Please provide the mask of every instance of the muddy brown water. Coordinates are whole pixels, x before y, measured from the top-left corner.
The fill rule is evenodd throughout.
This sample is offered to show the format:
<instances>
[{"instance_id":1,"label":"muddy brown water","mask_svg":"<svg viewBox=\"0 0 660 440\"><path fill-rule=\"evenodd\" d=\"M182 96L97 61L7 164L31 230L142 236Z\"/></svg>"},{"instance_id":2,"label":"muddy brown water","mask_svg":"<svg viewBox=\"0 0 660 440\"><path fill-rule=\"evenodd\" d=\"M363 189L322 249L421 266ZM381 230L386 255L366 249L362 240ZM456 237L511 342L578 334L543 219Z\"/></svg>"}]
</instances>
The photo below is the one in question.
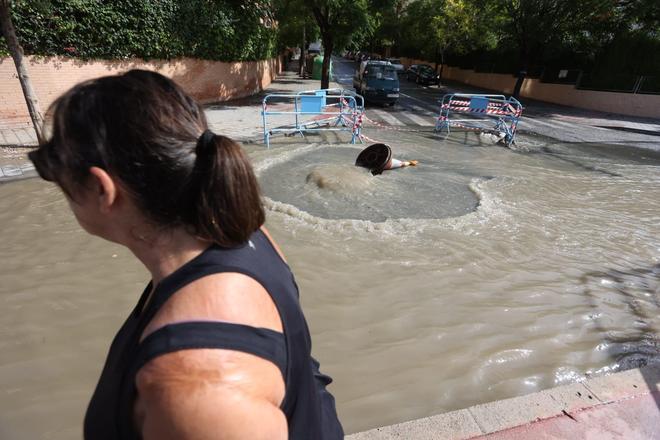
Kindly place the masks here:
<instances>
[{"instance_id":1,"label":"muddy brown water","mask_svg":"<svg viewBox=\"0 0 660 440\"><path fill-rule=\"evenodd\" d=\"M313 334L313 351L335 383L331 386L347 433L425 416L577 381L584 377L659 361L658 334L660 319L660 157L614 146L561 144L545 138L520 137L518 152L499 147L472 135L457 135L445 141L405 134L390 142L397 158L420 160L420 167L388 172L375 178L352 167L351 162L359 150L353 146L295 145L267 150L248 145L266 195L269 228L286 253L300 285L303 305ZM148 276L126 250L81 232L58 189L34 178L0 186L0 395L0 438L66 439L80 437L83 414L113 335L136 302Z\"/></svg>"}]
</instances>

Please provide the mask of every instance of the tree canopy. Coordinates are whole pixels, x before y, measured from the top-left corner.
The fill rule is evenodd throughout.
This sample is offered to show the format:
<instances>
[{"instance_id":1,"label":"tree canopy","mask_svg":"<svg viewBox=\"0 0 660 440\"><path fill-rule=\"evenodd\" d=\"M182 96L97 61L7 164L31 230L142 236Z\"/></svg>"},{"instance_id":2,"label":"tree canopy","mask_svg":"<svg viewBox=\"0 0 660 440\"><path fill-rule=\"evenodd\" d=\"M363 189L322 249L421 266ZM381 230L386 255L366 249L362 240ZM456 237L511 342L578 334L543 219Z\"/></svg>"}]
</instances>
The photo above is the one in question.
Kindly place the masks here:
<instances>
[{"instance_id":1,"label":"tree canopy","mask_svg":"<svg viewBox=\"0 0 660 440\"><path fill-rule=\"evenodd\" d=\"M537 73L547 68L580 69L603 73L660 76L660 57L653 55L660 51L660 2L656 0L273 0L116 0L112 2L93 0L13 0L12 17L20 40L27 54L60 55L87 58L170 58L184 56L231 61L271 58L285 47L305 47L319 38L328 54L335 54L345 49L418 58L488 71L514 73L522 68ZM0 52L7 52L0 41Z\"/></svg>"}]
</instances>

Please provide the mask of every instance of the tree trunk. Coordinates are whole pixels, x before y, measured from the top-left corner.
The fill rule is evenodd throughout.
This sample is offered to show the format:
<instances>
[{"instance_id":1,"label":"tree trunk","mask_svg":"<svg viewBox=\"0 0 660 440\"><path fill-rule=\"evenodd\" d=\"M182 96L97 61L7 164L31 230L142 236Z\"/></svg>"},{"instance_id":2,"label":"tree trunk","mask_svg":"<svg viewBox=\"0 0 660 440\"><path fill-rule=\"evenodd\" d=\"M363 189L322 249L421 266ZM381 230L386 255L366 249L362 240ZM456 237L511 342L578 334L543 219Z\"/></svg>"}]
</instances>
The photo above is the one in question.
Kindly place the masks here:
<instances>
[{"instance_id":1,"label":"tree trunk","mask_svg":"<svg viewBox=\"0 0 660 440\"><path fill-rule=\"evenodd\" d=\"M445 62L444 61L444 49L440 51L440 55L441 59L439 75L439 84L438 84L439 86L443 78L443 71Z\"/></svg>"},{"instance_id":2,"label":"tree trunk","mask_svg":"<svg viewBox=\"0 0 660 440\"><path fill-rule=\"evenodd\" d=\"M323 41L324 49L324 53L322 69L321 84L321 89L325 89L329 88L330 76L330 67L333 48L333 41L329 38L324 38Z\"/></svg>"},{"instance_id":3,"label":"tree trunk","mask_svg":"<svg viewBox=\"0 0 660 440\"><path fill-rule=\"evenodd\" d=\"M519 71L517 80L515 85L514 88L512 96L517 99L519 99L519 97L522 85L525 79L527 73L525 69L523 69Z\"/></svg>"},{"instance_id":4,"label":"tree trunk","mask_svg":"<svg viewBox=\"0 0 660 440\"><path fill-rule=\"evenodd\" d=\"M16 35L14 27L11 20L10 9L10 0L0 0L0 26L10 53L14 61L19 79L30 115L39 143L44 142L43 127L43 119L36 94L32 87L28 72L27 67L23 61L23 52Z\"/></svg>"},{"instance_id":5,"label":"tree trunk","mask_svg":"<svg viewBox=\"0 0 660 440\"><path fill-rule=\"evenodd\" d=\"M300 49L299 66L298 70L299 76L303 76L304 68L304 46L302 45L301 44Z\"/></svg>"},{"instance_id":6,"label":"tree trunk","mask_svg":"<svg viewBox=\"0 0 660 440\"><path fill-rule=\"evenodd\" d=\"M305 68L306 70L307 47L308 46L306 34L306 27L303 27L303 36L300 56L299 63L299 75L305 78L306 74Z\"/></svg>"},{"instance_id":7,"label":"tree trunk","mask_svg":"<svg viewBox=\"0 0 660 440\"><path fill-rule=\"evenodd\" d=\"M531 53L531 49L528 44L526 38L524 38L525 33L521 33L519 41L519 58L521 69L519 70L517 80L512 95L515 99L519 99L520 92L526 76L528 68L530 64Z\"/></svg>"},{"instance_id":8,"label":"tree trunk","mask_svg":"<svg viewBox=\"0 0 660 440\"><path fill-rule=\"evenodd\" d=\"M518 77L512 95L515 99L519 99L520 92L526 76L529 63L530 55L525 45L521 50L522 68L518 73Z\"/></svg>"}]
</instances>

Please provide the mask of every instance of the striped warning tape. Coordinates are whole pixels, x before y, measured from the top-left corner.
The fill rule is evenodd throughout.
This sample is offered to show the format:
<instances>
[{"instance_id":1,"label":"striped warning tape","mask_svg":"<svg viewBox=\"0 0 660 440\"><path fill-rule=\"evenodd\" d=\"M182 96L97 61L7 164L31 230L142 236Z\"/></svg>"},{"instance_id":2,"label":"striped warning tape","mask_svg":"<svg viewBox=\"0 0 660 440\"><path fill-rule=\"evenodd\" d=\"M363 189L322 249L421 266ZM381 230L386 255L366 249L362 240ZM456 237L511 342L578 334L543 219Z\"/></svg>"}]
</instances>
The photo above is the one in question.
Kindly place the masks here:
<instances>
[{"instance_id":1,"label":"striped warning tape","mask_svg":"<svg viewBox=\"0 0 660 440\"><path fill-rule=\"evenodd\" d=\"M502 110L501 107L499 108L476 109L462 106L458 107L452 106L446 104L442 106L443 111L448 109L456 112L467 113L481 113L498 115L509 116L514 116L519 117L522 113L519 109L518 111L506 110Z\"/></svg>"},{"instance_id":2,"label":"striped warning tape","mask_svg":"<svg viewBox=\"0 0 660 440\"><path fill-rule=\"evenodd\" d=\"M502 104L498 103L489 103L487 109L477 109L469 107L469 101L465 105L463 100L458 103L452 101L448 104L443 104L440 109L446 110L450 110L458 112L477 113L481 113L519 117L522 113L522 109L514 109L510 104L506 103Z\"/></svg>"}]
</instances>

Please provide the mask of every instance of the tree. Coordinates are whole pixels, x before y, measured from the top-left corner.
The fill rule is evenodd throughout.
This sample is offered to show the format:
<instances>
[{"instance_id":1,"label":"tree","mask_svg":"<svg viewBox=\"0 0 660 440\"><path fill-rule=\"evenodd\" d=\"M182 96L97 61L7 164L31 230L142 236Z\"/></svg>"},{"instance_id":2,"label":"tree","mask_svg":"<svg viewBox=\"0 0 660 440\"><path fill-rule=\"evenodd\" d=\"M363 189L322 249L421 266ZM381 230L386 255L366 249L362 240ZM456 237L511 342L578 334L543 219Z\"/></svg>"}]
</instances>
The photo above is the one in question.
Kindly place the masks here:
<instances>
[{"instance_id":1,"label":"tree","mask_svg":"<svg viewBox=\"0 0 660 440\"><path fill-rule=\"evenodd\" d=\"M435 60L437 72L439 65L441 77L445 59L445 55L449 50L453 53L463 53L477 49L494 47L497 43L497 36L494 31L496 23L489 9L470 0L416 0L408 6L403 21L406 32L406 47L415 48L419 51L418 55Z\"/></svg>"},{"instance_id":2,"label":"tree","mask_svg":"<svg viewBox=\"0 0 660 440\"><path fill-rule=\"evenodd\" d=\"M334 51L343 49L352 44L356 44L365 40L373 31L373 25L369 12L367 0L311 0L306 3L310 9L315 19L319 29L324 50L324 56L321 83L321 88L329 88L331 58Z\"/></svg>"},{"instance_id":3,"label":"tree","mask_svg":"<svg viewBox=\"0 0 660 440\"><path fill-rule=\"evenodd\" d=\"M15 64L19 81L21 85L28 109L35 131L37 138L40 143L44 141L43 126L43 119L36 93L32 87L27 67L24 62L23 50L18 40L11 18L11 0L0 0L0 26L2 30L2 34Z\"/></svg>"},{"instance_id":4,"label":"tree","mask_svg":"<svg viewBox=\"0 0 660 440\"><path fill-rule=\"evenodd\" d=\"M319 31L311 12L300 0L281 0L276 2L275 10L278 23L278 36L281 47L300 47L300 56L299 73L303 76L307 54L307 49L309 42L318 40Z\"/></svg>"},{"instance_id":5,"label":"tree","mask_svg":"<svg viewBox=\"0 0 660 440\"><path fill-rule=\"evenodd\" d=\"M513 95L517 97L523 81L530 66L542 58L547 47L561 46L571 39L588 29L594 21L598 21L600 17L611 12L614 0L474 0L477 4L488 5L502 14L504 21L502 28L506 30L502 33L503 40L510 40L518 50L520 71Z\"/></svg>"},{"instance_id":6,"label":"tree","mask_svg":"<svg viewBox=\"0 0 660 440\"><path fill-rule=\"evenodd\" d=\"M432 33L435 45L435 68L437 72L439 62L441 67L440 78L442 78L442 71L445 61L445 55L448 50L452 50L457 53L464 53L471 50L494 47L497 43L497 38L493 32L494 20L488 9L478 7L474 2L463 0L444 0L437 13L433 15L431 21Z\"/></svg>"},{"instance_id":7,"label":"tree","mask_svg":"<svg viewBox=\"0 0 660 440\"><path fill-rule=\"evenodd\" d=\"M373 37L370 39L372 43L372 51L382 47L386 49L391 48L395 55L399 56L402 31L402 20L406 6L411 0L369 0L372 22L374 29Z\"/></svg>"}]
</instances>

